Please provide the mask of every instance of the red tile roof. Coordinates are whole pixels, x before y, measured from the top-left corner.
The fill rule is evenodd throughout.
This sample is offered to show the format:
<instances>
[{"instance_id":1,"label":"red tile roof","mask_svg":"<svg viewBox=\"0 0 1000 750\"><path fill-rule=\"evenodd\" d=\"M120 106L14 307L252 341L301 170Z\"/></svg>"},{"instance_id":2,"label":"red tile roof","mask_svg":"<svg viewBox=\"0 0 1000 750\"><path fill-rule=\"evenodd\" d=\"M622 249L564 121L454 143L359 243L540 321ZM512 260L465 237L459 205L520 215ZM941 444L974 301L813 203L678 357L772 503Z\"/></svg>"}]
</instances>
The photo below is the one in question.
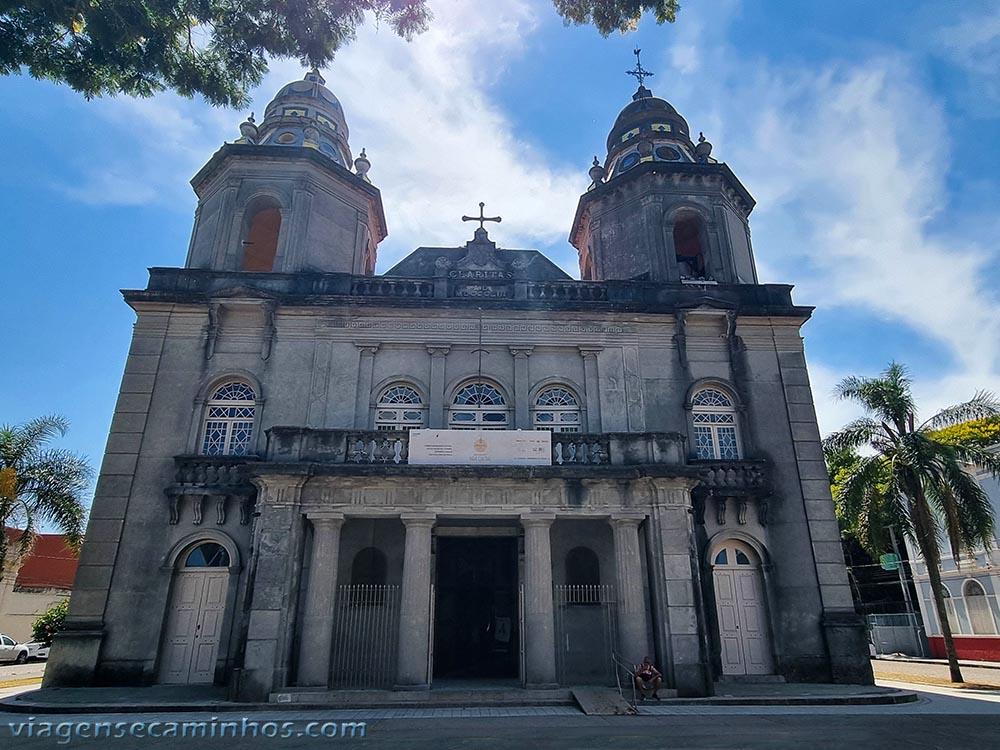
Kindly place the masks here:
<instances>
[{"instance_id":1,"label":"red tile roof","mask_svg":"<svg viewBox=\"0 0 1000 750\"><path fill-rule=\"evenodd\" d=\"M33 547L19 569L15 583L17 587L71 589L74 581L78 564L78 555L67 547L61 534L37 534ZM9 541L20 534L19 530L4 528Z\"/></svg>"}]
</instances>

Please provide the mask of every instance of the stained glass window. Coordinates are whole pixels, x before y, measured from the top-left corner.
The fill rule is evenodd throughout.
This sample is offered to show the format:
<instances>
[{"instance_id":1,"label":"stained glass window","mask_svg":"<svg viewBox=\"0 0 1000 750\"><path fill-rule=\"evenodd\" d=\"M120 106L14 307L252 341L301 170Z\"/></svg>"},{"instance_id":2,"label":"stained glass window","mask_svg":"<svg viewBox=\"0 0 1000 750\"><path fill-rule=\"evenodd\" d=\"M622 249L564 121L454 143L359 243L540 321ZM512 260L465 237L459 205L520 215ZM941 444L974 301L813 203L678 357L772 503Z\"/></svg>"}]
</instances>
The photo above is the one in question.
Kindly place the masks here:
<instances>
[{"instance_id":1,"label":"stained glass window","mask_svg":"<svg viewBox=\"0 0 1000 750\"><path fill-rule=\"evenodd\" d=\"M202 453L209 456L228 455L246 455L252 452L254 423L256 415L256 395L251 387L241 382L229 382L217 388L206 406L206 414L202 447Z\"/></svg>"},{"instance_id":2,"label":"stained glass window","mask_svg":"<svg viewBox=\"0 0 1000 750\"><path fill-rule=\"evenodd\" d=\"M692 406L694 430L694 445L697 459L709 459L738 460L740 455L735 407L731 398L719 389L707 388L697 392L692 399Z\"/></svg>"}]
</instances>

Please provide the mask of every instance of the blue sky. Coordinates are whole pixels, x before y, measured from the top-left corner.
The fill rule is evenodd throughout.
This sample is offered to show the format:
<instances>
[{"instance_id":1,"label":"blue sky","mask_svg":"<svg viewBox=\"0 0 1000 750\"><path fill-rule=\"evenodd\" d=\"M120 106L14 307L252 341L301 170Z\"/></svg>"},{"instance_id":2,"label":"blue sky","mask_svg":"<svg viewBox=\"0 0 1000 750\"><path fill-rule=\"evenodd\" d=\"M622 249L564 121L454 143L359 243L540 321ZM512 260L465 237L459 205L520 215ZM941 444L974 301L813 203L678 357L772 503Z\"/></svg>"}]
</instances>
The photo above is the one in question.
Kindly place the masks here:
<instances>
[{"instance_id":1,"label":"blue sky","mask_svg":"<svg viewBox=\"0 0 1000 750\"><path fill-rule=\"evenodd\" d=\"M729 164L759 202L750 220L762 280L796 284L795 301L818 308L804 332L822 430L837 428L853 411L830 398L833 384L846 374L874 374L893 358L910 364L925 411L969 397L976 388L1000 389L1000 18L995 2L824 1L689 0L674 26L643 19L637 33L603 39L593 29L564 27L547 0L472 0L429 0L436 17L431 30L408 43L370 25L324 74L344 105L355 153L365 146L373 164L370 176L383 193L390 233L378 251L381 272L418 245L462 244L470 232L458 219L482 200L505 220L490 233L504 247L538 247L576 276L575 252L565 239L594 154L602 155L607 132L634 89L632 47L641 46L654 93L667 99L716 145L713 155ZM5 202L0 235L4 366L0 370L0 422L20 422L44 413L63 413L74 425L62 444L100 461L134 319L117 290L144 287L149 266L183 264L196 200L187 181L224 141L236 139L243 114L166 94L147 100L116 98L87 101L65 87L14 76L0 80L0 126L6 138L0 180ZM303 75L295 61L278 61L253 98L258 116L279 86Z\"/></svg>"}]
</instances>

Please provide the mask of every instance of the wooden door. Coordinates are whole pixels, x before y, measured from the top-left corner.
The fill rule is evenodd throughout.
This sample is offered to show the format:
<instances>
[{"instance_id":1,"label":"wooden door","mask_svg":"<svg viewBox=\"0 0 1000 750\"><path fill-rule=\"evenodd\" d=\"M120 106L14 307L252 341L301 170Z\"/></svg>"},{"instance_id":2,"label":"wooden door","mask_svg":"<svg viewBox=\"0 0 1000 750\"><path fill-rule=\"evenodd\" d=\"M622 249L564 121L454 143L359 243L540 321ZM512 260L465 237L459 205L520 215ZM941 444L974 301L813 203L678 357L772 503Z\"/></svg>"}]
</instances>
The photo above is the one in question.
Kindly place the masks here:
<instances>
[{"instance_id":1,"label":"wooden door","mask_svg":"<svg viewBox=\"0 0 1000 750\"><path fill-rule=\"evenodd\" d=\"M720 641L720 657L723 675L756 675L771 674L773 669L772 653L768 630L766 605L764 597L762 574L751 549L739 543L730 543L716 552L714 559L713 576Z\"/></svg>"},{"instance_id":2,"label":"wooden door","mask_svg":"<svg viewBox=\"0 0 1000 750\"><path fill-rule=\"evenodd\" d=\"M167 624L160 674L160 682L185 684L210 683L214 680L215 665L222 631L229 575L225 570L196 569L177 572Z\"/></svg>"}]
</instances>

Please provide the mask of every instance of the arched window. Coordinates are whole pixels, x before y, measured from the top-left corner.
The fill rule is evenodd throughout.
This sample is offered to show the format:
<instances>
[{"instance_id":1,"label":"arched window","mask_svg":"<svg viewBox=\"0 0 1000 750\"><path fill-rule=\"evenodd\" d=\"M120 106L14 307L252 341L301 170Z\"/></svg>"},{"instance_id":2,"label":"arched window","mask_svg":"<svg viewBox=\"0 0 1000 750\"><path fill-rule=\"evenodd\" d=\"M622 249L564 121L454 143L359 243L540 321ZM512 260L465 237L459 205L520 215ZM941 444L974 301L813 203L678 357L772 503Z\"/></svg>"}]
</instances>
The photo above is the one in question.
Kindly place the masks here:
<instances>
[{"instance_id":1,"label":"arched window","mask_svg":"<svg viewBox=\"0 0 1000 750\"><path fill-rule=\"evenodd\" d=\"M217 387L207 405L203 435L202 454L211 456L228 455L246 455L252 452L254 423L256 415L256 395L251 387L245 383L233 381Z\"/></svg>"},{"instance_id":2,"label":"arched window","mask_svg":"<svg viewBox=\"0 0 1000 750\"><path fill-rule=\"evenodd\" d=\"M566 557L566 584L572 586L600 586L600 564L597 554L588 547L578 546L570 550Z\"/></svg>"},{"instance_id":3,"label":"arched window","mask_svg":"<svg viewBox=\"0 0 1000 750\"><path fill-rule=\"evenodd\" d=\"M980 635L988 635L997 633L996 625L987 595L982 585L978 581L970 580L964 584L964 597L973 634Z\"/></svg>"},{"instance_id":4,"label":"arched window","mask_svg":"<svg viewBox=\"0 0 1000 750\"><path fill-rule=\"evenodd\" d=\"M407 430L424 427L426 408L418 392L410 386L402 384L396 384L384 390L379 397L376 407L375 422L376 430Z\"/></svg>"},{"instance_id":5,"label":"arched window","mask_svg":"<svg viewBox=\"0 0 1000 750\"><path fill-rule=\"evenodd\" d=\"M732 399L724 392L715 388L705 388L697 392L692 399L692 410L695 452L698 459L711 459L736 460L740 458L740 453L737 429L736 410Z\"/></svg>"},{"instance_id":6,"label":"arched window","mask_svg":"<svg viewBox=\"0 0 1000 750\"><path fill-rule=\"evenodd\" d=\"M199 545L189 552L184 563L184 568L196 568L229 567L230 563L230 556L226 549L220 544L213 542L206 542Z\"/></svg>"},{"instance_id":7,"label":"arched window","mask_svg":"<svg viewBox=\"0 0 1000 750\"><path fill-rule=\"evenodd\" d=\"M273 272L281 223L281 214L279 208L269 207L258 210L252 217L244 244L244 251L243 270L253 272Z\"/></svg>"},{"instance_id":8,"label":"arched window","mask_svg":"<svg viewBox=\"0 0 1000 750\"><path fill-rule=\"evenodd\" d=\"M717 551L713 559L713 565L719 567L749 567L755 565L756 555L751 548L739 542L731 541Z\"/></svg>"},{"instance_id":9,"label":"arched window","mask_svg":"<svg viewBox=\"0 0 1000 750\"><path fill-rule=\"evenodd\" d=\"M706 277L706 267L704 251L702 244L702 223L699 217L691 215L686 215L677 220L673 229L673 236L676 260L681 278L697 279Z\"/></svg>"},{"instance_id":10,"label":"arched window","mask_svg":"<svg viewBox=\"0 0 1000 750\"><path fill-rule=\"evenodd\" d=\"M574 393L563 387L558 386L544 389L537 396L532 412L534 430L547 430L555 432L580 432L581 412L579 401Z\"/></svg>"},{"instance_id":11,"label":"arched window","mask_svg":"<svg viewBox=\"0 0 1000 750\"><path fill-rule=\"evenodd\" d=\"M947 587L943 586L942 592L945 604L946 614L952 634L961 634L961 629L958 621L954 599Z\"/></svg>"},{"instance_id":12,"label":"arched window","mask_svg":"<svg viewBox=\"0 0 1000 750\"><path fill-rule=\"evenodd\" d=\"M358 551L353 560L351 570L351 585L385 585L387 578L387 562L385 554L375 547L368 547Z\"/></svg>"},{"instance_id":13,"label":"arched window","mask_svg":"<svg viewBox=\"0 0 1000 750\"><path fill-rule=\"evenodd\" d=\"M449 429L469 429L492 430L507 429L509 422L509 412L505 397L494 385L484 382L475 382L460 387L453 400L449 415Z\"/></svg>"}]
</instances>

